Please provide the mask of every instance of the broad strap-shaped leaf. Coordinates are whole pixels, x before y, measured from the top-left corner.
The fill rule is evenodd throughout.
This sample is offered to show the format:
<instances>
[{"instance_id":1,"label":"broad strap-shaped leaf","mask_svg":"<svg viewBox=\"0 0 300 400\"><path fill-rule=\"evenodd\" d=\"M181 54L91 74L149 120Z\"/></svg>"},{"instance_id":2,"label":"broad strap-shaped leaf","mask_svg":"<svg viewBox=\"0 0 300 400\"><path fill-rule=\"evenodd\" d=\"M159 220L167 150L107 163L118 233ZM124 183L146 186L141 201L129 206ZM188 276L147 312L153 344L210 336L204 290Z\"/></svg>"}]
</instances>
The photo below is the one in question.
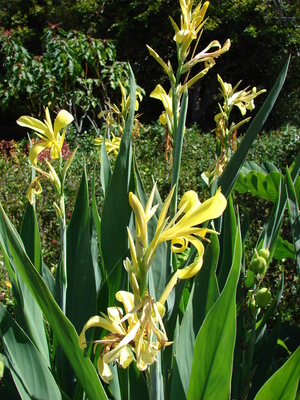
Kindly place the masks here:
<instances>
[{"instance_id":1,"label":"broad strap-shaped leaf","mask_svg":"<svg viewBox=\"0 0 300 400\"><path fill-rule=\"evenodd\" d=\"M100 177L102 188L105 195L111 178L111 173L112 175L110 164L105 145L105 137L104 135L103 140L100 152L101 152Z\"/></svg>"},{"instance_id":2,"label":"broad strap-shaped leaf","mask_svg":"<svg viewBox=\"0 0 300 400\"><path fill-rule=\"evenodd\" d=\"M287 194L285 188L289 172L292 182L294 183L296 182L300 168L300 152L294 162L291 171L286 171L286 176L281 178L280 185L278 191L278 195L272 209L269 221L265 226L257 242L256 249L258 250L263 247L269 249L270 253L270 260L275 251L282 223L282 221L287 201Z\"/></svg>"},{"instance_id":3,"label":"broad strap-shaped leaf","mask_svg":"<svg viewBox=\"0 0 300 400\"><path fill-rule=\"evenodd\" d=\"M275 324L271 332L265 332L265 338L262 344L258 344L259 352L256 356L253 364L252 365L252 371L254 371L251 380L251 388L248 395L249 400L254 398L256 394L270 376L274 361L274 355L277 343L279 337L280 327L280 321Z\"/></svg>"},{"instance_id":4,"label":"broad strap-shaped leaf","mask_svg":"<svg viewBox=\"0 0 300 400\"><path fill-rule=\"evenodd\" d=\"M236 183L234 189L240 193L249 192L254 195L259 196L264 199L270 200L274 203L276 199L278 193L278 189L280 184L281 174L279 171L273 170L267 174L264 170L258 171L257 169L253 169L247 168L247 173L245 174L243 168L239 175ZM248 166L250 165L248 162Z\"/></svg>"},{"instance_id":5,"label":"broad strap-shaped leaf","mask_svg":"<svg viewBox=\"0 0 300 400\"><path fill-rule=\"evenodd\" d=\"M80 333L86 321L96 313L96 298L95 269L97 273L97 266L94 266L94 262L91 251L90 228L90 219L87 178L85 167L83 173L77 196L75 205L67 231L67 312L67 316L75 327L76 331Z\"/></svg>"},{"instance_id":6,"label":"broad strap-shaped leaf","mask_svg":"<svg viewBox=\"0 0 300 400\"><path fill-rule=\"evenodd\" d=\"M217 235L212 234L210 238L210 242L205 250L203 263L202 267L196 276L192 288L187 307L183 317L177 341L174 343L176 356L174 359L174 366L171 385L171 394L170 398L175 399L181 399L186 398L188 390L193 359L195 341L200 328L207 314L219 296L219 291L215 272L216 270L219 254L219 244Z\"/></svg>"},{"instance_id":7,"label":"broad strap-shaped leaf","mask_svg":"<svg viewBox=\"0 0 300 400\"><path fill-rule=\"evenodd\" d=\"M294 185L292 180L288 168L286 174L286 188L288 200L288 206L290 218L291 229L293 238L294 246L298 275L300 278L300 222L299 205L298 203Z\"/></svg>"},{"instance_id":8,"label":"broad strap-shaped leaf","mask_svg":"<svg viewBox=\"0 0 300 400\"><path fill-rule=\"evenodd\" d=\"M128 249L128 239L126 227L129 226L130 219L132 212L131 208L129 204L128 195L130 191L134 191L134 184L132 178L132 147L131 143L133 122L134 118L136 91L135 78L130 67L130 108L124 131L122 135L119 151L114 168L106 194L101 219L101 245L102 261L107 272L107 283L109 290L109 304L113 304L115 300L115 294L122 286L122 276L124 279L125 271L123 267L123 260Z\"/></svg>"},{"instance_id":9,"label":"broad strap-shaped leaf","mask_svg":"<svg viewBox=\"0 0 300 400\"><path fill-rule=\"evenodd\" d=\"M12 257L21 277L28 286L36 301L40 307L44 315L74 370L79 382L86 393L88 398L93 399L107 399L106 395L96 371L89 358L84 356L84 351L79 348L78 343L78 335L73 325L63 313L49 291L47 286L40 275L36 270L26 253L20 237L5 214L3 209L0 205L0 225L2 225Z\"/></svg>"},{"instance_id":10,"label":"broad strap-shaped leaf","mask_svg":"<svg viewBox=\"0 0 300 400\"><path fill-rule=\"evenodd\" d=\"M220 178L217 185L222 188L222 191L226 198L228 197L238 177L241 168L245 160L249 150L253 142L263 126L275 103L284 83L287 74L290 58L289 57L272 89L263 105L253 120L247 131L243 140L236 151L231 158Z\"/></svg>"},{"instance_id":11,"label":"broad strap-shaped leaf","mask_svg":"<svg viewBox=\"0 0 300 400\"><path fill-rule=\"evenodd\" d=\"M220 254L219 263L217 271L217 275L219 288L221 292L229 275L229 272L232 266L233 255L234 253L236 236L237 224L235 213L234 211L233 200L231 195L229 195L228 200L227 206L222 216L222 226L220 234Z\"/></svg>"},{"instance_id":12,"label":"broad strap-shaped leaf","mask_svg":"<svg viewBox=\"0 0 300 400\"><path fill-rule=\"evenodd\" d=\"M50 399L62 399L60 391L44 359L29 338L17 323L13 319L3 305L0 302L0 325L1 335L10 369L15 383L22 398L46 400Z\"/></svg>"},{"instance_id":13,"label":"broad strap-shaped leaf","mask_svg":"<svg viewBox=\"0 0 300 400\"><path fill-rule=\"evenodd\" d=\"M293 243L291 243L286 240L284 240L280 237L279 236L276 246L275 251L272 258L276 260L281 260L287 258L295 259L295 251Z\"/></svg>"},{"instance_id":14,"label":"broad strap-shaped leaf","mask_svg":"<svg viewBox=\"0 0 300 400\"><path fill-rule=\"evenodd\" d=\"M19 286L21 291L20 295L23 300L23 311L27 326L31 339L36 345L40 352L43 356L48 366L50 366L49 350L42 312L33 297L24 281L20 277L19 282ZM42 275L43 265L39 231L36 216L35 209L28 201L26 208L24 217L22 223L20 234L22 240L26 251L33 264L39 273Z\"/></svg>"},{"instance_id":15,"label":"broad strap-shaped leaf","mask_svg":"<svg viewBox=\"0 0 300 400\"><path fill-rule=\"evenodd\" d=\"M0 244L5 262L12 284L14 299L15 315L16 319L23 330L28 334L39 350L48 366L50 366L50 362L49 351L45 328L42 313L29 290L20 275L15 265L9 246L5 231L5 227L0 223ZM39 248L38 243L39 241L37 224L34 210L32 206L28 203L24 217L21 231L25 237L25 232L27 232L27 240L26 245L34 261L36 261L38 268L40 268L41 262L41 252L38 257ZM36 255L33 255L35 247L35 251ZM17 231L13 228L16 235ZM25 247L23 243L24 249L25 252Z\"/></svg>"},{"instance_id":16,"label":"broad strap-shaped leaf","mask_svg":"<svg viewBox=\"0 0 300 400\"><path fill-rule=\"evenodd\" d=\"M230 399L232 369L236 330L236 301L235 296L240 272L240 268L242 256L242 247L239 223L238 222L236 233L236 238L231 270L223 290L219 297L207 315L200 329L195 342L192 367L187 399L193 400L196 399L210 400L217 399L221 400Z\"/></svg>"},{"instance_id":17,"label":"broad strap-shaped leaf","mask_svg":"<svg viewBox=\"0 0 300 400\"><path fill-rule=\"evenodd\" d=\"M259 391L256 396L254 400L290 400L295 399L299 382L300 374L300 346L297 349L281 368L274 373Z\"/></svg>"}]
</instances>

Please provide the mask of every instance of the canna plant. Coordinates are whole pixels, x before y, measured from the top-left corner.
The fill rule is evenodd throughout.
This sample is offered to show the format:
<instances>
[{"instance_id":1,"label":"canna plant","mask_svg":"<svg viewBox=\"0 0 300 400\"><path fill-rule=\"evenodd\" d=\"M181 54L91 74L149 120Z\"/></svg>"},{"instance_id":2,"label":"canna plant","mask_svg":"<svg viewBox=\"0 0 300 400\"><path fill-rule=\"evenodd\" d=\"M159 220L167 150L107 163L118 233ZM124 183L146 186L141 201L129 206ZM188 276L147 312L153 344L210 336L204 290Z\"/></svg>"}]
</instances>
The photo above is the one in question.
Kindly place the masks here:
<instances>
[{"instance_id":1,"label":"canna plant","mask_svg":"<svg viewBox=\"0 0 300 400\"><path fill-rule=\"evenodd\" d=\"M177 207L177 194L182 142L185 128L189 79L183 90L178 78L200 60L207 62L207 69L213 64L214 56L206 54L214 44L219 51L226 50L215 43L186 62L191 43L200 34L208 2L193 7L193 1L180 1L182 16L180 28L173 22L180 69L174 82L170 64L164 63L154 51L149 51L165 69L172 82L170 110L166 110L174 143L172 175L169 196L162 202L156 184L148 196L145 192L132 146L132 135L136 102L136 87L133 73L130 68L130 102L116 158L112 169L104 141L101 145L100 178L105 197L100 215L95 194L96 171L89 185L84 164L76 201L69 224L65 223L64 187L66 173L76 155L76 148L65 162L61 156L62 142L68 138L65 129L72 121L72 116L64 109L57 115L53 127L48 109L44 123L28 116L19 117L18 123L35 131L40 140L32 146L29 155L32 171L27 204L21 231L17 232L5 213L4 208L0 206L0 245L14 294L14 317L0 304L0 330L4 353L0 357L1 393L5 398L40 399L120 399L139 398L162 399L291 399L296 397L300 373L300 349L290 345L281 332L279 320L271 326L284 286L283 275L279 280L277 293L271 293L263 281L275 252L288 257L279 237L284 211L287 206L292 228L294 253L299 272L299 182L300 156L284 172L260 170L244 163L248 151L271 110L283 85L288 68L287 61L265 102L251 124L243 140L210 187L211 197L201 204L197 192L189 191L183 195ZM34 203L46 179L54 186L54 207L61 230L61 253L54 277L44 262ZM250 221L246 214L242 219L234 200L233 190L248 190L255 195L272 197L273 209L253 251L244 246ZM47 172L39 168L37 154L50 147L52 159L47 163ZM288 327L290 337L295 328Z\"/></svg>"}]
</instances>

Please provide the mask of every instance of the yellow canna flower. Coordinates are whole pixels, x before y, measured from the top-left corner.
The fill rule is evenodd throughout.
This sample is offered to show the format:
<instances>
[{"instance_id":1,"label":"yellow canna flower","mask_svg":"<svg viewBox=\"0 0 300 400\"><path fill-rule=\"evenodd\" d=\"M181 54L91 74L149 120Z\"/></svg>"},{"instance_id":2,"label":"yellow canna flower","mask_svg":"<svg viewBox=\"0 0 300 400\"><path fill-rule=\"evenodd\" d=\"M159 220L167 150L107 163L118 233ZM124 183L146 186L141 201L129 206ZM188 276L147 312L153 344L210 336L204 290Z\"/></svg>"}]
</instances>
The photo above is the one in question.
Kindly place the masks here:
<instances>
[{"instance_id":1,"label":"yellow canna flower","mask_svg":"<svg viewBox=\"0 0 300 400\"><path fill-rule=\"evenodd\" d=\"M65 110L61 110L56 117L54 121L54 128L53 128L48 108L45 108L45 114L46 118L43 122L35 118L28 116L21 116L16 122L21 126L33 129L40 140L30 149L29 158L32 164L35 166L37 165L37 157L43 150L47 148L51 148L51 156L53 159L60 158L61 154L61 150L64 142L65 130L66 126L72 122L74 118L69 112ZM62 134L58 133L63 129L64 129Z\"/></svg>"},{"instance_id":2,"label":"yellow canna flower","mask_svg":"<svg viewBox=\"0 0 300 400\"><path fill-rule=\"evenodd\" d=\"M159 118L160 122L164 125L167 125L170 132L174 131L173 130L173 123L174 125L173 118L172 97L172 90L169 91L169 94L167 94L164 88L159 84L158 84L155 89L151 92L150 97L157 99L161 101L165 109L165 111L161 114ZM179 110L178 108L177 113L179 113L180 109Z\"/></svg>"},{"instance_id":3,"label":"yellow canna flower","mask_svg":"<svg viewBox=\"0 0 300 400\"><path fill-rule=\"evenodd\" d=\"M154 195L155 186L154 186L144 211L140 202L136 196L131 193L129 194L130 204L135 214L136 222L136 237L135 244L128 229L129 242L132 264L131 272L134 273L140 287L142 297L145 286L144 280L147 272L150 267L156 252L158 245L164 242L171 241L171 250L175 253L183 252L190 244L194 245L197 250L198 254L194 262L182 269L177 270L172 282L173 286L176 284L178 278L183 279L187 279L193 276L200 270L203 260L204 247L200 240L205 238L207 233L217 233L210 229L198 227L206 221L217 218L222 214L226 207L227 201L219 189L215 195L201 204L195 191L189 191L184 194L180 203L178 211L171 221L168 220L167 214L175 188L174 186L167 198L162 208L158 221L154 237L148 246L146 242L147 238L147 223L146 210L155 210L157 206L151 209ZM167 291L160 302L163 303L169 294L168 290L173 288L168 287ZM152 212L148 214L153 216Z\"/></svg>"},{"instance_id":4,"label":"yellow canna flower","mask_svg":"<svg viewBox=\"0 0 300 400\"><path fill-rule=\"evenodd\" d=\"M199 33L207 20L203 21L209 4L208 0L202 6L201 1L195 8L192 12L193 0L180 0L180 4L182 13L181 18L181 25L179 29L175 22L171 19L172 24L175 30L174 42L180 43L179 50L180 59L183 63L188 54L190 46L193 40L197 39Z\"/></svg>"},{"instance_id":5,"label":"yellow canna flower","mask_svg":"<svg viewBox=\"0 0 300 400\"><path fill-rule=\"evenodd\" d=\"M182 73L188 72L192 67L201 62L204 62L205 66L205 70L207 67L208 69L212 68L215 64L215 63L214 59L218 57L226 52L230 49L231 44L230 39L227 39L224 44L223 46L216 40L212 41L205 49L200 52L189 61L184 64L182 68ZM209 51L209 50L214 48L218 48L217 49L213 51Z\"/></svg>"},{"instance_id":6,"label":"yellow canna flower","mask_svg":"<svg viewBox=\"0 0 300 400\"><path fill-rule=\"evenodd\" d=\"M218 74L217 77L221 87L221 92L224 98L224 103L223 110L228 114L234 106L237 106L243 116L245 115L247 110L251 111L255 108L254 101L255 97L267 91L263 89L257 92L256 86L251 89L253 90L248 90L249 86L242 90L237 92L236 91L241 82L241 80L233 89L231 84L224 82Z\"/></svg>"},{"instance_id":7,"label":"yellow canna flower","mask_svg":"<svg viewBox=\"0 0 300 400\"><path fill-rule=\"evenodd\" d=\"M116 156L118 155L119 147L120 147L121 137L116 137L112 132L111 134L112 136L112 140L106 139L105 140L105 144L106 150L108 154L113 151ZM95 138L94 141L95 145L101 146L103 141L103 138ZM100 158L101 150L100 149L99 156L99 160Z\"/></svg>"},{"instance_id":8,"label":"yellow canna flower","mask_svg":"<svg viewBox=\"0 0 300 400\"><path fill-rule=\"evenodd\" d=\"M35 196L40 195L42 192L42 188L40 182L41 180L45 179L49 180L55 189L58 195L59 194L60 196L61 184L60 180L56 172L50 163L46 160L47 165L49 169L49 173L37 167L33 166L33 167L40 175L35 177L31 182L28 188L26 193L26 197L29 201L32 206L35 202Z\"/></svg>"},{"instance_id":9,"label":"yellow canna flower","mask_svg":"<svg viewBox=\"0 0 300 400\"><path fill-rule=\"evenodd\" d=\"M107 383L112 379L112 375L109 364L113 362L117 362L124 369L128 367L135 357L138 369L143 371L156 360L157 352L163 347L169 345L162 319L165 309L161 304L156 303L154 299L150 296L146 296L142 301L135 305L133 293L124 291L120 291L116 293L116 299L122 303L126 314L123 318L123 310L118 307L110 307L106 310L108 315L96 316L90 318L85 325L79 337L79 346L83 349L87 347L85 334L87 330L93 327L99 327L107 330L108 334L103 339L95 341L94 352L99 348L99 357L97 362L97 366L100 377Z\"/></svg>"}]
</instances>

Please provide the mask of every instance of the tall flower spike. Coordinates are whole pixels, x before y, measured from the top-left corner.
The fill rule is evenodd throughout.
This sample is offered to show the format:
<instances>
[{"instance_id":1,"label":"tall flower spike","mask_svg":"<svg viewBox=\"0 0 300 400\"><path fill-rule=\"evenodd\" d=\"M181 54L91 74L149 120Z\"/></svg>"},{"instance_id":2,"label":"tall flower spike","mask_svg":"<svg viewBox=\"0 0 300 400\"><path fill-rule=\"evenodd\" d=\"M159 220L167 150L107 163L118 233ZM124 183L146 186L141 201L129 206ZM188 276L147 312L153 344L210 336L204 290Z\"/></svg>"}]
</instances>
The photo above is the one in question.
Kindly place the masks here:
<instances>
[{"instance_id":1,"label":"tall flower spike","mask_svg":"<svg viewBox=\"0 0 300 400\"><path fill-rule=\"evenodd\" d=\"M35 166L37 165L37 160L38 156L44 149L49 148L51 149L51 156L53 159L60 158L62 146L64 141L65 131L66 126L72 122L74 118L69 112L65 110L61 110L56 117L54 121L54 128L53 128L48 108L45 108L45 114L46 118L43 122L35 118L28 116L22 116L16 121L20 126L30 128L34 130L36 134L40 139L30 150L29 154L29 158L32 164ZM60 136L60 131L64 129L62 134Z\"/></svg>"}]
</instances>

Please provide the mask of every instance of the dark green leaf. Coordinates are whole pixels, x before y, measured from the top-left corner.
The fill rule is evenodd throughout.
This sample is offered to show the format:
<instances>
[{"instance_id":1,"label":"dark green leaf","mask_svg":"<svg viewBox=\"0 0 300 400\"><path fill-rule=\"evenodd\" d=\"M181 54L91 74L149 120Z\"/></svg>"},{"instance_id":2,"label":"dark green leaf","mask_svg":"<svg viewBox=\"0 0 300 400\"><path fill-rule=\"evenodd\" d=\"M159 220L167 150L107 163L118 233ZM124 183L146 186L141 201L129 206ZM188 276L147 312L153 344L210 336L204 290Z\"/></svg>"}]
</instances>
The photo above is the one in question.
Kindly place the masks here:
<instances>
[{"instance_id":1,"label":"dark green leaf","mask_svg":"<svg viewBox=\"0 0 300 400\"><path fill-rule=\"evenodd\" d=\"M238 223L236 233L235 247L232 262L232 267L223 290L218 299L208 313L201 327L195 343L190 382L187 397L189 399L201 399L210 400L217 399L224 400L230 398L231 381L236 330L236 302L235 295L240 272L240 268L242 256L242 248L240 230Z\"/></svg>"},{"instance_id":2,"label":"dark green leaf","mask_svg":"<svg viewBox=\"0 0 300 400\"><path fill-rule=\"evenodd\" d=\"M291 400L295 398L297 391L299 381L300 373L300 346L298 348L284 365L274 374L270 378L259 391L254 400Z\"/></svg>"},{"instance_id":3,"label":"dark green leaf","mask_svg":"<svg viewBox=\"0 0 300 400\"><path fill-rule=\"evenodd\" d=\"M49 369L41 355L25 333L15 322L3 305L0 302L0 324L1 334L12 374L16 385L20 393L26 393L28 399L61 399L60 391Z\"/></svg>"}]
</instances>

